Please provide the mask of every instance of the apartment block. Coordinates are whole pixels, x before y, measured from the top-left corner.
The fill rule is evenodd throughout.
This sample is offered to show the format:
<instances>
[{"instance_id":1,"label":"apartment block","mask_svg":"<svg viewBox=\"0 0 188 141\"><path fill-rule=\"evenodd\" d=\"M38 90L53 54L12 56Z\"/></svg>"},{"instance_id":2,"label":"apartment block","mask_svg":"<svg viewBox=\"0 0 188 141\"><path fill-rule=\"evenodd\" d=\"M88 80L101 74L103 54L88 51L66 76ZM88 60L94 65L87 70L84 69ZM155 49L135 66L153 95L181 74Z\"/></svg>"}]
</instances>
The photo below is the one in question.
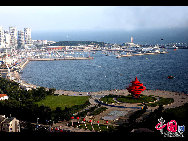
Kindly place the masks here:
<instances>
[{"instance_id":1,"label":"apartment block","mask_svg":"<svg viewBox=\"0 0 188 141\"><path fill-rule=\"evenodd\" d=\"M20 30L18 32L18 47L20 48L24 47L25 43L24 38L24 32Z\"/></svg>"},{"instance_id":2,"label":"apartment block","mask_svg":"<svg viewBox=\"0 0 188 141\"><path fill-rule=\"evenodd\" d=\"M20 127L19 120L14 117L6 118L5 115L0 115L0 132L20 132Z\"/></svg>"},{"instance_id":3,"label":"apartment block","mask_svg":"<svg viewBox=\"0 0 188 141\"><path fill-rule=\"evenodd\" d=\"M17 48L17 31L16 27L9 27L10 41L10 47L13 48Z\"/></svg>"},{"instance_id":4,"label":"apartment block","mask_svg":"<svg viewBox=\"0 0 188 141\"><path fill-rule=\"evenodd\" d=\"M25 44L32 44L31 33L31 28L24 28L24 32Z\"/></svg>"},{"instance_id":5,"label":"apartment block","mask_svg":"<svg viewBox=\"0 0 188 141\"><path fill-rule=\"evenodd\" d=\"M0 48L4 48L4 31L2 26L0 26Z\"/></svg>"}]
</instances>

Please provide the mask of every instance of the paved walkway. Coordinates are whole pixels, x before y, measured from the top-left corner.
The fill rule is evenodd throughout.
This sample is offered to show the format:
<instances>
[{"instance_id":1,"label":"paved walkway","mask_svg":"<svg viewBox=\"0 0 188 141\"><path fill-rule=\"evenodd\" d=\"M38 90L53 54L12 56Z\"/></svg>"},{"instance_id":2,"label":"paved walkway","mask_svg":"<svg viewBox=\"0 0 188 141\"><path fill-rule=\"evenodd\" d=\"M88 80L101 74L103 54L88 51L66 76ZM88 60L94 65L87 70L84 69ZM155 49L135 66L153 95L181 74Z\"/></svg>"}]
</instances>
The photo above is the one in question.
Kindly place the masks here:
<instances>
[{"instance_id":1,"label":"paved walkway","mask_svg":"<svg viewBox=\"0 0 188 141\"><path fill-rule=\"evenodd\" d=\"M119 106L108 104L102 103L101 101L97 100L97 101L99 104L111 107L124 108L130 108L137 109L141 109L141 107L131 107L123 106Z\"/></svg>"},{"instance_id":2,"label":"paved walkway","mask_svg":"<svg viewBox=\"0 0 188 141\"><path fill-rule=\"evenodd\" d=\"M57 123L53 125L52 128L56 128L57 127L64 130L72 132L93 132L87 129L88 130L86 130L82 128L75 127L69 126L64 125L66 124L61 123Z\"/></svg>"}]
</instances>

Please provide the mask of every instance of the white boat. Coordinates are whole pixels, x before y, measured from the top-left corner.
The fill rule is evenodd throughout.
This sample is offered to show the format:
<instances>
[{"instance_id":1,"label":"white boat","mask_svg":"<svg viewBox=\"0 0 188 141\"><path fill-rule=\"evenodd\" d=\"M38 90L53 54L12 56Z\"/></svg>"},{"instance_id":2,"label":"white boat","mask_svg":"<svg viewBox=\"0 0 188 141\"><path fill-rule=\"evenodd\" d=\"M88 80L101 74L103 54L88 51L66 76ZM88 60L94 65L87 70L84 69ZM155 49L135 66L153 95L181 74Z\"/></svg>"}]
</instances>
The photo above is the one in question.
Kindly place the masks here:
<instances>
[{"instance_id":1,"label":"white boat","mask_svg":"<svg viewBox=\"0 0 188 141\"><path fill-rule=\"evenodd\" d=\"M179 48L175 45L171 46L173 47L169 46L165 46L166 49L177 49Z\"/></svg>"},{"instance_id":2,"label":"white boat","mask_svg":"<svg viewBox=\"0 0 188 141\"><path fill-rule=\"evenodd\" d=\"M137 56L144 55L142 52L138 52L135 54L133 54L133 56Z\"/></svg>"},{"instance_id":3,"label":"white boat","mask_svg":"<svg viewBox=\"0 0 188 141\"><path fill-rule=\"evenodd\" d=\"M163 51L160 52L160 54L164 54L169 52L163 50Z\"/></svg>"},{"instance_id":4,"label":"white boat","mask_svg":"<svg viewBox=\"0 0 188 141\"><path fill-rule=\"evenodd\" d=\"M121 55L117 55L116 58L121 58Z\"/></svg>"},{"instance_id":5,"label":"white boat","mask_svg":"<svg viewBox=\"0 0 188 141\"><path fill-rule=\"evenodd\" d=\"M155 54L155 53L151 51L148 51L143 54L145 55L151 55Z\"/></svg>"}]
</instances>

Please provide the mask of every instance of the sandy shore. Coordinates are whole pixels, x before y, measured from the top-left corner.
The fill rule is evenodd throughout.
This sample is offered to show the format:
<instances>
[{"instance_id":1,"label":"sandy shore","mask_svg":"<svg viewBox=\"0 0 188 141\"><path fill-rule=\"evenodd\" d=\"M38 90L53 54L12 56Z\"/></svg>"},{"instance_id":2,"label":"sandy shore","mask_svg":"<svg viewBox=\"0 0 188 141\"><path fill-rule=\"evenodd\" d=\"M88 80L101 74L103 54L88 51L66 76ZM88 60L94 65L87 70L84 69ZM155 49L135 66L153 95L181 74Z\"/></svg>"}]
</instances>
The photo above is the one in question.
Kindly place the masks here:
<instances>
[{"instance_id":1,"label":"sandy shore","mask_svg":"<svg viewBox=\"0 0 188 141\"><path fill-rule=\"evenodd\" d=\"M37 87L41 87L36 85L30 84L21 79L19 72L15 71L13 72L11 72L12 79L13 78L14 78L13 82L14 81L20 84L20 86L25 87L28 89L34 88L35 90Z\"/></svg>"}]
</instances>

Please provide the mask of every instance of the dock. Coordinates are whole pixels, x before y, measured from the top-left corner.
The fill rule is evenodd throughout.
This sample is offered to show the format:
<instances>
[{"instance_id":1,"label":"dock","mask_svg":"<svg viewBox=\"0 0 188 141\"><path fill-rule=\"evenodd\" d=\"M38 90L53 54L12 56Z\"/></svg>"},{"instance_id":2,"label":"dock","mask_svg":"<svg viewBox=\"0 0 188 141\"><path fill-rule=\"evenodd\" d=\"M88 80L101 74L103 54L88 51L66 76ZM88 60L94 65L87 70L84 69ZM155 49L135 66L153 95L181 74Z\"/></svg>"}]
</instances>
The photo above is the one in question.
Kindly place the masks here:
<instances>
[{"instance_id":1,"label":"dock","mask_svg":"<svg viewBox=\"0 0 188 141\"><path fill-rule=\"evenodd\" d=\"M31 61L49 61L62 60L89 60L94 58L92 57L66 57L64 58L33 58L28 60Z\"/></svg>"}]
</instances>

